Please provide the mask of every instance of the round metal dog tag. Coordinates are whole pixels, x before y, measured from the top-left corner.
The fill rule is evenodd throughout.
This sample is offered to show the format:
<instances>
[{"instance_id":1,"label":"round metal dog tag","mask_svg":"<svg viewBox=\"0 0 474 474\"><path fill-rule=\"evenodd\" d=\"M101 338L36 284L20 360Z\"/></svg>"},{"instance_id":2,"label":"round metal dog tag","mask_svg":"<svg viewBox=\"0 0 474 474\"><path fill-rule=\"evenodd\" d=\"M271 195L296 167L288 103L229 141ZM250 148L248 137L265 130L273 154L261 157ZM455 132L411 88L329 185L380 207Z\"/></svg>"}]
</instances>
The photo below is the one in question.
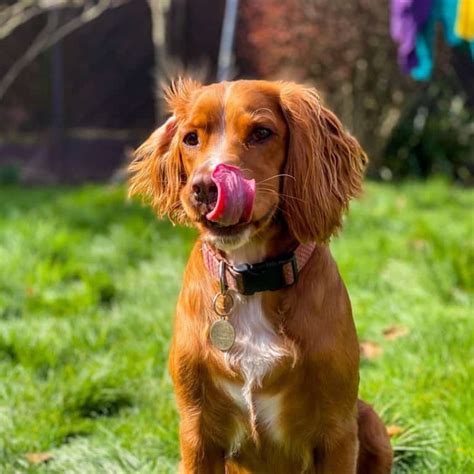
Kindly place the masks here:
<instances>
[{"instance_id":1,"label":"round metal dog tag","mask_svg":"<svg viewBox=\"0 0 474 474\"><path fill-rule=\"evenodd\" d=\"M233 326L228 320L224 319L220 319L214 322L213 322L210 328L209 335L212 345L220 350L224 352L229 350L233 346L235 339L235 331Z\"/></svg>"}]
</instances>

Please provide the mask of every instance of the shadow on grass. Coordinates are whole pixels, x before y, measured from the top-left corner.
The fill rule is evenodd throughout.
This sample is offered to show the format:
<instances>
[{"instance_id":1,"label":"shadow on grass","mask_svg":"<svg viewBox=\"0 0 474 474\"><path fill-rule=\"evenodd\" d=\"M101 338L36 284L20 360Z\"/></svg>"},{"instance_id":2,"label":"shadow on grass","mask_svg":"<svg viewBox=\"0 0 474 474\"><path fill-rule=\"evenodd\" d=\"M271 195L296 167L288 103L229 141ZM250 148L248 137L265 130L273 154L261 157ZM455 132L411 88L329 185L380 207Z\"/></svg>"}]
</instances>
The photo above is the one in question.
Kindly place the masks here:
<instances>
[{"instance_id":1,"label":"shadow on grass","mask_svg":"<svg viewBox=\"0 0 474 474\"><path fill-rule=\"evenodd\" d=\"M111 381L105 380L89 382L85 381L77 390L71 390L65 398L64 405L64 412L69 416L94 419L102 417L112 417L118 415L123 409L132 407L134 404L133 396L130 390L122 384L118 384L113 380Z\"/></svg>"}]
</instances>

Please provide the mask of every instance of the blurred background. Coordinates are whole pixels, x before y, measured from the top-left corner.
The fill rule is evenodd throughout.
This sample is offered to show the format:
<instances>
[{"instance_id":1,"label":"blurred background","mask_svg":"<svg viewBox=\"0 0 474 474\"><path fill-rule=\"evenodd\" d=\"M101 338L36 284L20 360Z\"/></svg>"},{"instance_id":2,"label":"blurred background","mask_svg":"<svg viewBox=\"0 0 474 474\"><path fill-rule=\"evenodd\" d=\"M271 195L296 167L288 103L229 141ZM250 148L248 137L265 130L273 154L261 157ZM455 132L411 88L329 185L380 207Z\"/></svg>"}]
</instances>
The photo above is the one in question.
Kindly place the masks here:
<instances>
[{"instance_id":1,"label":"blurred background","mask_svg":"<svg viewBox=\"0 0 474 474\"><path fill-rule=\"evenodd\" d=\"M474 169L474 66L469 41L451 41L448 24L440 17L429 46L434 68L421 81L404 74L397 59L397 42L391 37L390 26L397 22L395 7L403 0L393 0L392 19L389 0L253 0L229 1L219 0L2 0L0 7L0 181L32 183L78 183L91 180L107 180L125 162L126 155L164 118L159 87L178 74L190 73L209 83L224 78L283 78L313 83L371 156L370 177L387 180L441 174L459 183L472 185ZM413 4L433 4L441 0L411 0ZM447 0L452 6L456 10L457 0Z\"/></svg>"},{"instance_id":2,"label":"blurred background","mask_svg":"<svg viewBox=\"0 0 474 474\"><path fill-rule=\"evenodd\" d=\"M367 151L371 159L363 197L353 202L341 235L330 244L351 298L361 349L360 396L375 406L385 422L395 450L395 473L465 474L474 472L474 393L471 382L474 371L474 62L474 0L0 0L0 473L175 473L179 459L178 422L167 364L174 308L185 263L196 237L194 231L157 220L149 208L127 198L125 169L134 148L166 117L161 101L161 87L179 74L191 74L206 82L238 78L288 79L313 84Z\"/></svg>"}]
</instances>

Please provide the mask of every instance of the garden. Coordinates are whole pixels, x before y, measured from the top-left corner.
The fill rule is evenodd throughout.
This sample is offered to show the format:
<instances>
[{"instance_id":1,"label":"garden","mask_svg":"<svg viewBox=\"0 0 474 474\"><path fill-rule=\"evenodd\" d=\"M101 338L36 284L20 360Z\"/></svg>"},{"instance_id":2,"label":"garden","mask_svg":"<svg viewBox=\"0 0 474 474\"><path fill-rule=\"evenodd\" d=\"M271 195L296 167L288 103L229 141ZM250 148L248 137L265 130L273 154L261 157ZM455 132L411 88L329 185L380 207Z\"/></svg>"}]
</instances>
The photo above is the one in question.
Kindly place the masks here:
<instances>
[{"instance_id":1,"label":"garden","mask_svg":"<svg viewBox=\"0 0 474 474\"><path fill-rule=\"evenodd\" d=\"M158 221L145 206L127 200L124 185L88 185L80 187L23 188L7 185L0 190L0 472L97 473L174 473L179 459L177 417L167 363L174 307L185 262L195 239L194 231ZM351 296L362 351L360 396L374 405L388 427L396 455L395 473L474 473L474 393L471 386L474 367L474 321L472 314L474 252L474 190L455 187L439 177L426 182L410 181L398 185L368 182L363 198L353 203L342 234L332 241L332 249Z\"/></svg>"}]
</instances>

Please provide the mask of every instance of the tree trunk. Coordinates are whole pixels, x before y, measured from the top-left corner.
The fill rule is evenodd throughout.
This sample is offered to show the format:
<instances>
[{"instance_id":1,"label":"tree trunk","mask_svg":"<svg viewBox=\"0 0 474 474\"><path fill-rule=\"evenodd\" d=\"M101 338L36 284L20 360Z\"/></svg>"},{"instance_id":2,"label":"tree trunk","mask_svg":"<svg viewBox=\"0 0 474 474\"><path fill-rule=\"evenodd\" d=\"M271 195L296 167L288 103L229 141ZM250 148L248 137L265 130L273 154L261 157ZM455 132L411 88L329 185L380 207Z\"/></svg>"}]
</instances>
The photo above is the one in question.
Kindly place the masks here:
<instances>
[{"instance_id":1,"label":"tree trunk","mask_svg":"<svg viewBox=\"0 0 474 474\"><path fill-rule=\"evenodd\" d=\"M151 14L154 49L155 66L153 71L155 88L154 94L156 99L155 102L155 119L157 123L161 123L165 117L164 111L160 101L161 93L161 83L167 76L167 70L168 58L166 40L166 25L167 17L170 6L170 0L147 0L148 2Z\"/></svg>"}]
</instances>

